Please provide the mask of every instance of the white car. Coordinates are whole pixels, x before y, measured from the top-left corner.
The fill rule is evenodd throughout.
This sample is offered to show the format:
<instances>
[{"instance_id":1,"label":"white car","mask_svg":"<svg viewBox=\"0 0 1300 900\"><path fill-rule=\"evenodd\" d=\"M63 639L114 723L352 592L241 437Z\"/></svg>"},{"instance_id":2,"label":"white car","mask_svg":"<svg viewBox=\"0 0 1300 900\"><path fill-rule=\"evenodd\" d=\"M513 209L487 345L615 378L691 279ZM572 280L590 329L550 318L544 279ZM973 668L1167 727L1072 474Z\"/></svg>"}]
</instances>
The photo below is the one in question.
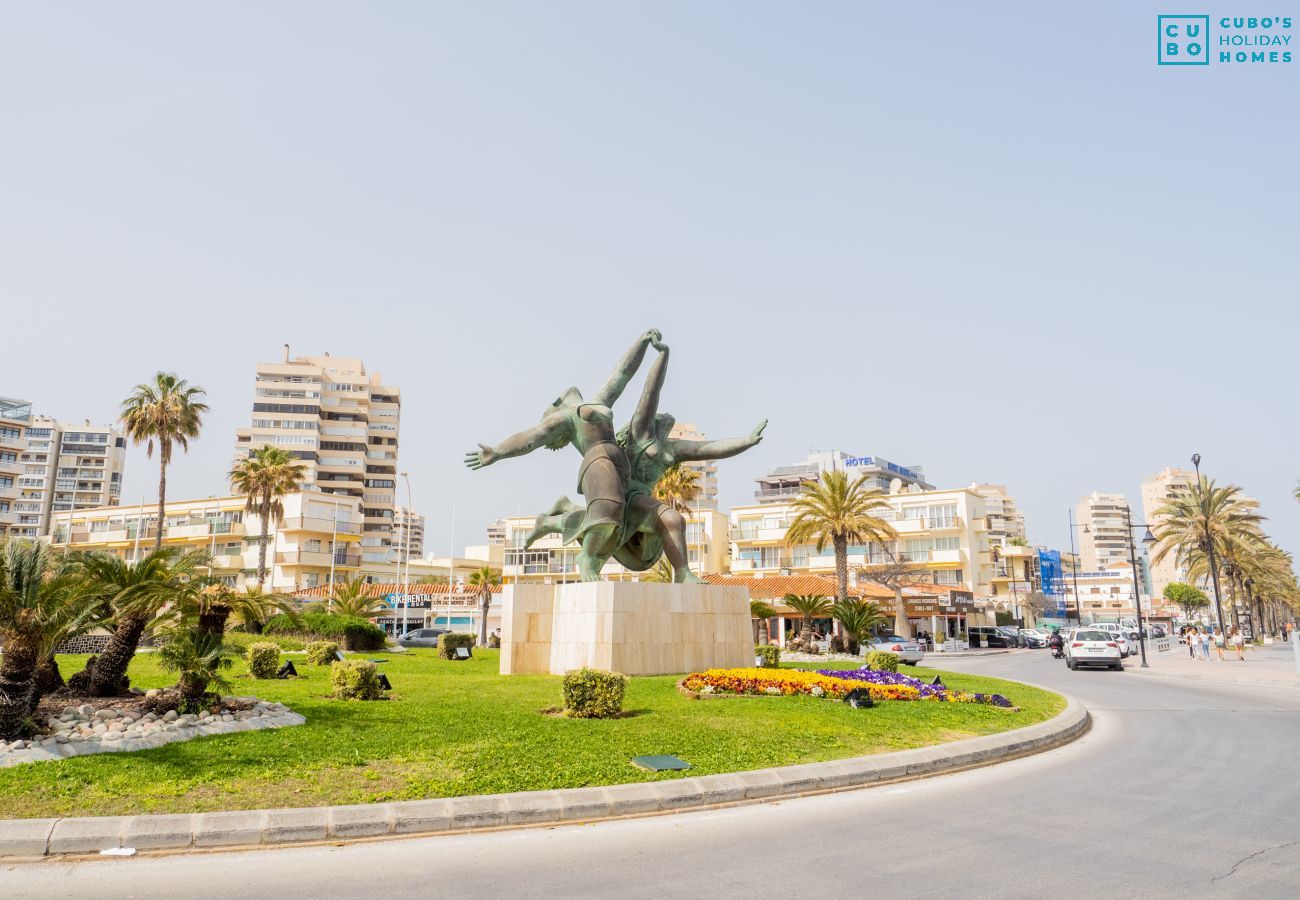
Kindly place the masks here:
<instances>
[{"instance_id":1,"label":"white car","mask_svg":"<svg viewBox=\"0 0 1300 900\"><path fill-rule=\"evenodd\" d=\"M1122 658L1126 658L1135 652L1136 635L1129 636L1126 629L1115 623L1098 623L1088 627L1094 629L1106 631L1119 646Z\"/></svg>"},{"instance_id":2,"label":"white car","mask_svg":"<svg viewBox=\"0 0 1300 900\"><path fill-rule=\"evenodd\" d=\"M1111 632L1097 628L1084 627L1074 630L1067 640L1064 649L1068 668L1075 671L1081 666L1104 666L1111 669L1122 671L1123 665L1119 645Z\"/></svg>"},{"instance_id":3,"label":"white car","mask_svg":"<svg viewBox=\"0 0 1300 900\"><path fill-rule=\"evenodd\" d=\"M914 666L923 661L925 654L924 647L914 640L891 634L872 638L870 642L863 645L862 652L864 656L867 651L880 651L889 652L899 656L901 663Z\"/></svg>"}]
</instances>

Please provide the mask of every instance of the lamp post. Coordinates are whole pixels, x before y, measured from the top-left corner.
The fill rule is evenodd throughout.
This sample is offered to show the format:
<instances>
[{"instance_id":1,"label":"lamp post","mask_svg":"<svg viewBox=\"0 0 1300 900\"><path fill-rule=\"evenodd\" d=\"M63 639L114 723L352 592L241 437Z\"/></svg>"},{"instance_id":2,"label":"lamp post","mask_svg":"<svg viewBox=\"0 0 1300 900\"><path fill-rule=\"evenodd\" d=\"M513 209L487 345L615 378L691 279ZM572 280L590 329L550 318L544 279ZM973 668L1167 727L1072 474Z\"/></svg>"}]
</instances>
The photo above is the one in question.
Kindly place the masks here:
<instances>
[{"instance_id":1,"label":"lamp post","mask_svg":"<svg viewBox=\"0 0 1300 900\"><path fill-rule=\"evenodd\" d=\"M1075 546L1074 532L1078 527L1073 518L1073 508L1069 508L1069 533L1072 559L1071 566L1075 603L1076 621L1078 625L1082 627L1081 604L1077 575L1079 560Z\"/></svg>"},{"instance_id":2,"label":"lamp post","mask_svg":"<svg viewBox=\"0 0 1300 900\"><path fill-rule=\"evenodd\" d=\"M1205 538L1207 550L1207 556L1211 572L1217 619L1220 631L1224 631L1224 620L1222 611L1221 594L1214 544L1209 531L1208 517L1205 524ZM1191 458L1197 475L1198 490L1201 486L1201 477L1199 469L1201 458L1200 453L1194 453Z\"/></svg>"},{"instance_id":3,"label":"lamp post","mask_svg":"<svg viewBox=\"0 0 1300 900\"><path fill-rule=\"evenodd\" d=\"M1251 625L1251 638L1253 639L1258 632L1263 626L1263 615L1258 616L1259 622L1256 621L1256 605L1252 590L1254 583L1254 579L1248 576L1243 581L1247 599L1246 609Z\"/></svg>"},{"instance_id":4,"label":"lamp post","mask_svg":"<svg viewBox=\"0 0 1300 900\"><path fill-rule=\"evenodd\" d=\"M1138 638L1141 655L1141 667L1149 667L1145 650L1145 628L1143 623L1135 544L1132 529L1138 526L1147 530L1141 540L1144 545L1148 547L1157 542L1147 524L1141 523L1135 526L1131 519L1131 507L1125 506L1125 513L1132 570L1134 590L1134 601L1137 614Z\"/></svg>"},{"instance_id":5,"label":"lamp post","mask_svg":"<svg viewBox=\"0 0 1300 900\"><path fill-rule=\"evenodd\" d=\"M403 634L407 633L410 597L409 590L409 576L410 548L412 541L411 527L413 523L412 493L408 472L400 472L401 477L405 480L407 491L407 503L404 521L405 528L404 533L405 537L401 549L405 558L405 574L402 582L403 604L403 613L402 622ZM399 558L399 568L401 562Z\"/></svg>"}]
</instances>

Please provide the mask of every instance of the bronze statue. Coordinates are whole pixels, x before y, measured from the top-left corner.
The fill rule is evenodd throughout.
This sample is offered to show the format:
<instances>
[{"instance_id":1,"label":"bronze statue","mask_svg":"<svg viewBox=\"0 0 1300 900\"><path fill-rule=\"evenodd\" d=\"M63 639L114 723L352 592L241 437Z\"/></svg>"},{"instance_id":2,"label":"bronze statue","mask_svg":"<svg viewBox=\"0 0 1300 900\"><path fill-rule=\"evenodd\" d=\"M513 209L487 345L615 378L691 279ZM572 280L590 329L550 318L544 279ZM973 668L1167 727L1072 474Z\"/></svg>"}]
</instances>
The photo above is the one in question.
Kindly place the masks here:
<instances>
[{"instance_id":1,"label":"bronze statue","mask_svg":"<svg viewBox=\"0 0 1300 900\"><path fill-rule=\"evenodd\" d=\"M585 402L575 386L553 403L538 426L507 438L496 447L480 444L480 450L466 454L466 464L475 470L501 459L525 454L544 445L556 450L571 442L583 455L577 487L587 502L585 508L562 496L548 511L540 515L524 546L528 547L545 534L561 533L566 544L579 540L578 568L583 581L599 580L602 566L612 556L632 572L650 569L662 555L667 555L677 582L699 582L689 567L685 521L681 514L653 496L656 483L677 462L723 458L736 455L760 442L766 419L745 438L717 441L670 440L669 435L675 421L671 415L658 413L659 398L666 373L669 351L658 330L649 330L630 349L592 402ZM614 434L612 406L621 395L651 346L659 351L629 426Z\"/></svg>"}]
</instances>

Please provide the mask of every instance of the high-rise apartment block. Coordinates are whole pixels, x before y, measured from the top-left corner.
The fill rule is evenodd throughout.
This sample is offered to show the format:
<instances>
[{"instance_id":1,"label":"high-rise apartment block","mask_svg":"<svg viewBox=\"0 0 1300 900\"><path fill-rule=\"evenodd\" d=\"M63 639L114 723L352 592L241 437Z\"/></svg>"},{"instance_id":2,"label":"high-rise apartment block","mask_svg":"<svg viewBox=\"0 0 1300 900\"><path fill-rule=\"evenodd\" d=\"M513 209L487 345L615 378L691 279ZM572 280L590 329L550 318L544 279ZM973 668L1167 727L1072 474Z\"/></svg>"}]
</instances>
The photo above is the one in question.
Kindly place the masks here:
<instances>
[{"instance_id":1,"label":"high-rise apartment block","mask_svg":"<svg viewBox=\"0 0 1300 900\"><path fill-rule=\"evenodd\" d=\"M394 523L394 561L411 559L420 560L424 555L425 517L408 509L404 505L395 508Z\"/></svg>"},{"instance_id":2,"label":"high-rise apartment block","mask_svg":"<svg viewBox=\"0 0 1300 900\"><path fill-rule=\"evenodd\" d=\"M822 473L837 470L845 471L853 480L866 475L868 487L889 493L915 486L920 490L934 490L933 485L927 484L921 466L902 466L879 457L855 456L836 450L811 452L804 461L775 469L756 480L758 487L754 494L755 500L761 503L782 503L801 492L803 483L819 479Z\"/></svg>"},{"instance_id":3,"label":"high-rise apartment block","mask_svg":"<svg viewBox=\"0 0 1300 900\"><path fill-rule=\"evenodd\" d=\"M52 513L119 505L127 442L122 431L110 425L68 424L46 416L31 416L28 403L25 421L17 451L20 470L16 476L3 466L13 466L14 443L0 449L0 492L16 490L16 494L8 498L9 534L30 539L42 538L49 533ZM1 434L13 435L14 426L10 423ZM13 477L14 485L5 484Z\"/></svg>"},{"instance_id":4,"label":"high-rise apartment block","mask_svg":"<svg viewBox=\"0 0 1300 900\"><path fill-rule=\"evenodd\" d=\"M1166 518L1157 512L1164 505L1190 489L1196 478L1194 471L1167 467L1143 480L1141 488L1144 521L1157 530ZM1167 584L1186 580L1186 571L1177 565L1176 554L1171 553L1158 563L1152 560L1151 565L1152 588L1154 596L1161 597Z\"/></svg>"},{"instance_id":5,"label":"high-rise apartment block","mask_svg":"<svg viewBox=\"0 0 1300 900\"><path fill-rule=\"evenodd\" d=\"M0 537L5 536L16 523L20 512L16 507L20 504L21 490L19 482L23 476L22 455L26 448L26 433L31 417L31 403L24 400L0 397Z\"/></svg>"},{"instance_id":6,"label":"high-rise apartment block","mask_svg":"<svg viewBox=\"0 0 1300 900\"><path fill-rule=\"evenodd\" d=\"M282 362L257 364L251 427L237 429L235 458L244 458L260 447L274 445L293 453L307 465L303 487L361 499L363 563L387 564L392 559L400 415L400 390L384 384L378 373L368 373L361 359L326 355L291 358L286 344Z\"/></svg>"},{"instance_id":7,"label":"high-rise apartment block","mask_svg":"<svg viewBox=\"0 0 1300 900\"><path fill-rule=\"evenodd\" d=\"M1116 493L1094 492L1076 504L1076 521L1080 529L1080 557L1082 570L1092 572L1120 564L1128 565L1130 561L1130 537L1126 517L1129 505L1123 494Z\"/></svg>"},{"instance_id":8,"label":"high-rise apartment block","mask_svg":"<svg viewBox=\"0 0 1300 900\"><path fill-rule=\"evenodd\" d=\"M718 488L717 473L717 464L715 460L683 461L682 466L697 472L700 476L696 484L699 494L688 504L692 509L711 510L717 509ZM704 441L708 438L697 429L693 423L683 423L677 422L669 432L669 439L676 440Z\"/></svg>"}]
</instances>

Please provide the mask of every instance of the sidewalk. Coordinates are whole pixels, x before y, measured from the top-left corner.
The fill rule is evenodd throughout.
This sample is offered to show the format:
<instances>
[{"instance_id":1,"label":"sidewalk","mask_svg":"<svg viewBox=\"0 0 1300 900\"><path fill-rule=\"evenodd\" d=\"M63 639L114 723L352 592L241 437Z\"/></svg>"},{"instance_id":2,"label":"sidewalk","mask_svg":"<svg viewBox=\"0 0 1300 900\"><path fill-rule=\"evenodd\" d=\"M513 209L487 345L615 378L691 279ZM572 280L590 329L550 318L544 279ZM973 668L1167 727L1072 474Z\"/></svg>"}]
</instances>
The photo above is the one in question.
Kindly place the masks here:
<instances>
[{"instance_id":1,"label":"sidewalk","mask_svg":"<svg viewBox=\"0 0 1300 900\"><path fill-rule=\"evenodd\" d=\"M1246 647L1246 661L1238 660L1234 649L1225 648L1223 662L1219 661L1212 646L1210 660L1189 658L1186 645L1176 644L1170 651L1159 653L1151 651L1149 644L1147 656L1149 668L1142 669L1139 656L1130 656L1126 663L1126 670L1145 675L1234 683L1300 686L1300 675L1296 670L1291 643L1278 644Z\"/></svg>"}]
</instances>

